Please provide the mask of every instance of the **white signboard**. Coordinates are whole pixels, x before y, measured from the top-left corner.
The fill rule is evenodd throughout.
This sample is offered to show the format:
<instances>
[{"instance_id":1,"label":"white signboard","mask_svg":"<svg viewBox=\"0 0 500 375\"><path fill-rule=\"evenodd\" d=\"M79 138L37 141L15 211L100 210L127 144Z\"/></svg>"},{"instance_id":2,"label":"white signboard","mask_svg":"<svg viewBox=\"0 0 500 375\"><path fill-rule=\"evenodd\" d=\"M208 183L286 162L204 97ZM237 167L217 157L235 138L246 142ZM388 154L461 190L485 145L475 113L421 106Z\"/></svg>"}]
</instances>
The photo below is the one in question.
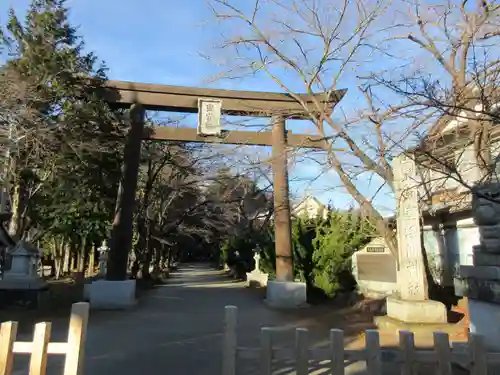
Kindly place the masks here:
<instances>
[{"instance_id":1,"label":"white signboard","mask_svg":"<svg viewBox=\"0 0 500 375\"><path fill-rule=\"evenodd\" d=\"M221 135L221 113L222 101L214 99L208 99L198 98L198 134L203 135Z\"/></svg>"}]
</instances>

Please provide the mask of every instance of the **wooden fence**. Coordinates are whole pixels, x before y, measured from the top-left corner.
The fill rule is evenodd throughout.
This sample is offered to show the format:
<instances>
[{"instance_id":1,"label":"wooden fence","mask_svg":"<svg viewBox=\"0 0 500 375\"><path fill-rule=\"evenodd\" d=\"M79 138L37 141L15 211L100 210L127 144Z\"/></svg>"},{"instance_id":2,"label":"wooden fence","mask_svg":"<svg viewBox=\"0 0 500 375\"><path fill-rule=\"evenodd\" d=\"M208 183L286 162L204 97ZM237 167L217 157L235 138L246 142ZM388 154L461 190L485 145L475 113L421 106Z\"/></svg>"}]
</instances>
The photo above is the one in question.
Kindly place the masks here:
<instances>
[{"instance_id":1,"label":"wooden fence","mask_svg":"<svg viewBox=\"0 0 500 375\"><path fill-rule=\"evenodd\" d=\"M18 324L17 322L11 321L2 323L0 327L0 375L11 375L15 354L30 354L29 375L46 375L47 355L65 355L64 375L83 375L83 368L84 348L89 312L89 303L73 303L68 332L68 338L66 342L50 342L51 326L51 322L44 322L36 324L34 330L33 341L29 342L20 341L16 341Z\"/></svg>"},{"instance_id":2,"label":"wooden fence","mask_svg":"<svg viewBox=\"0 0 500 375\"><path fill-rule=\"evenodd\" d=\"M329 373L333 375L344 375L345 361L365 361L367 375L382 375L382 353L385 350L380 347L379 335L376 330L366 330L366 343L364 349L348 350L344 348L344 335L342 330L332 329L329 336L330 345L328 349L318 348L309 349L308 330L304 328L296 328L295 349L273 348L272 338L273 328L261 328L260 348L250 348L238 347L237 338L237 328L238 312L236 306L226 306L225 313L222 370L223 375L236 375L237 358L254 359L260 362L260 375L271 375L273 370L272 366L274 360L295 359L296 375L305 375L310 373L310 361L320 361L326 363L324 367L329 367ZM412 375L416 373L415 364L436 364L436 375L452 375L452 364L457 363L469 370L471 375L488 375L487 366L500 363L500 353L489 353L485 349L481 335L470 334L465 350L455 350L451 348L448 333L434 332L434 350L423 350L415 348L413 332L399 331L399 349L391 351L392 357L391 362L399 364L401 375Z\"/></svg>"}]
</instances>

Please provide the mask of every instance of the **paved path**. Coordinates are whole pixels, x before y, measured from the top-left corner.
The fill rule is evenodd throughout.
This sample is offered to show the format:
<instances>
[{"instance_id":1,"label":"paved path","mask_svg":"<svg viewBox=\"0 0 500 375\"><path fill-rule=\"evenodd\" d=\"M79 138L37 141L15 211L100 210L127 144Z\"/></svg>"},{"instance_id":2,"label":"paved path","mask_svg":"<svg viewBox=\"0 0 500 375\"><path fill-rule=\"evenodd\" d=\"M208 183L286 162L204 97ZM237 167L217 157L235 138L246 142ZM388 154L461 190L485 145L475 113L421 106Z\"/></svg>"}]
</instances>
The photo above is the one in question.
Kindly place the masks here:
<instances>
[{"instance_id":1,"label":"paved path","mask_svg":"<svg viewBox=\"0 0 500 375\"><path fill-rule=\"evenodd\" d=\"M219 272L215 271L201 264L183 265L165 285L156 288L143 298L137 307L128 312L91 312L86 347L85 374L94 375L221 375L221 348L224 305L236 305L239 310L239 345L259 347L259 329L263 326L278 326L283 328L277 339L278 345L285 344L293 346L294 327L310 327L312 344L325 343L329 327L316 322L321 311L312 309L290 312L281 312L265 308L260 291L245 289L243 284L233 282ZM259 374L259 361L241 360L238 364L238 374ZM64 340L66 322L54 322L53 340ZM49 375L60 373L62 358L50 358L48 371ZM347 368L346 374L363 375L364 364L354 364ZM15 375L27 374L25 364L18 360ZM282 369L281 374L292 374L293 370ZM367 328L360 325L357 329Z\"/></svg>"}]
</instances>

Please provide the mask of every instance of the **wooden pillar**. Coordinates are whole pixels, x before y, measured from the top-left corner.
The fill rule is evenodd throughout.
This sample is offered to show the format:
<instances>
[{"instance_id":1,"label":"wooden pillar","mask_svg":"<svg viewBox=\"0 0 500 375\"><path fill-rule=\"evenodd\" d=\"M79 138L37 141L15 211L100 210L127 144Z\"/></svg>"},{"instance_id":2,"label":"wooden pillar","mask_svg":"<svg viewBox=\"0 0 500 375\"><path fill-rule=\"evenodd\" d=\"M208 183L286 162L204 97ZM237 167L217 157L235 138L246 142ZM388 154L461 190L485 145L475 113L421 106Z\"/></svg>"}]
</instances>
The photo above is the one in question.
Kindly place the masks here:
<instances>
[{"instance_id":1,"label":"wooden pillar","mask_svg":"<svg viewBox=\"0 0 500 375\"><path fill-rule=\"evenodd\" d=\"M125 280L127 276L127 270L128 256L131 249L133 229L132 221L135 208L135 201L142 140L143 136L145 111L140 104L133 104L130 110L131 127L129 132L124 150L124 158L122 182L121 182L117 197L117 207L113 224L111 241L106 276L107 280Z\"/></svg>"},{"instance_id":2,"label":"wooden pillar","mask_svg":"<svg viewBox=\"0 0 500 375\"><path fill-rule=\"evenodd\" d=\"M291 230L290 208L289 203L289 191L287 166L286 131L286 123L284 118L275 116L272 120L273 121L272 140L272 160L274 195L275 240L276 266L276 281L294 281L293 266Z\"/></svg>"}]
</instances>

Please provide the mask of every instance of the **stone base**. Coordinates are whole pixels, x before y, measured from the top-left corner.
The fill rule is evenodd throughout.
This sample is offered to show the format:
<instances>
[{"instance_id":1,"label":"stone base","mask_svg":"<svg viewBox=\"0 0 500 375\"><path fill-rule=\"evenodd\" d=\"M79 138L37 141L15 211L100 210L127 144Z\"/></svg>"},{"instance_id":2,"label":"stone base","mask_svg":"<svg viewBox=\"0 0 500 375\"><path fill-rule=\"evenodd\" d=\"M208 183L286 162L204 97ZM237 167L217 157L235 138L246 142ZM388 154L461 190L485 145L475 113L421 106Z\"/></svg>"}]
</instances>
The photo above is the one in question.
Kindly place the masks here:
<instances>
[{"instance_id":1,"label":"stone base","mask_svg":"<svg viewBox=\"0 0 500 375\"><path fill-rule=\"evenodd\" d=\"M358 287L359 292L365 296L369 298L377 299L382 298L386 298L386 297L398 295L399 291L397 283L379 282L368 281L362 280L357 281Z\"/></svg>"},{"instance_id":2,"label":"stone base","mask_svg":"<svg viewBox=\"0 0 500 375\"><path fill-rule=\"evenodd\" d=\"M48 288L48 284L43 280L39 278L10 278L6 277L0 281L0 290L42 290Z\"/></svg>"},{"instance_id":3,"label":"stone base","mask_svg":"<svg viewBox=\"0 0 500 375\"><path fill-rule=\"evenodd\" d=\"M485 346L491 351L500 352L500 325L498 324L500 315L500 304L485 302L469 298L468 304L470 323L470 332L482 335L485 341Z\"/></svg>"},{"instance_id":4,"label":"stone base","mask_svg":"<svg viewBox=\"0 0 500 375\"><path fill-rule=\"evenodd\" d=\"M301 282L290 282L273 280L267 282L266 299L265 301L268 306L274 308L298 308L307 306L307 288L305 283Z\"/></svg>"},{"instance_id":5,"label":"stone base","mask_svg":"<svg viewBox=\"0 0 500 375\"><path fill-rule=\"evenodd\" d=\"M268 274L261 272L257 272L253 271L249 273L246 273L246 277L247 285L251 287L266 287L268 283Z\"/></svg>"},{"instance_id":6,"label":"stone base","mask_svg":"<svg viewBox=\"0 0 500 375\"><path fill-rule=\"evenodd\" d=\"M12 305L16 305L25 307L29 309L42 308L50 307L51 295L48 286L44 283L35 285L31 284L29 288L24 284L9 284L10 287L6 288L0 288L0 309Z\"/></svg>"},{"instance_id":7,"label":"stone base","mask_svg":"<svg viewBox=\"0 0 500 375\"><path fill-rule=\"evenodd\" d=\"M409 323L433 324L440 323L447 323L447 310L445 305L441 302L429 300L417 301L404 300L391 297L387 297L387 316L402 322Z\"/></svg>"},{"instance_id":8,"label":"stone base","mask_svg":"<svg viewBox=\"0 0 500 375\"><path fill-rule=\"evenodd\" d=\"M136 303L136 281L134 280L113 281L105 280L98 280L91 283L88 290L89 299L91 308L98 309L125 309L133 307Z\"/></svg>"},{"instance_id":9,"label":"stone base","mask_svg":"<svg viewBox=\"0 0 500 375\"><path fill-rule=\"evenodd\" d=\"M434 331L444 332L453 335L463 333L465 324L461 323L456 324L444 323L439 324L437 323L430 323L426 324L420 323L411 323L405 322L386 316L375 316L374 322L378 329L395 332L396 333L400 331L410 331L419 336L432 336Z\"/></svg>"}]
</instances>

